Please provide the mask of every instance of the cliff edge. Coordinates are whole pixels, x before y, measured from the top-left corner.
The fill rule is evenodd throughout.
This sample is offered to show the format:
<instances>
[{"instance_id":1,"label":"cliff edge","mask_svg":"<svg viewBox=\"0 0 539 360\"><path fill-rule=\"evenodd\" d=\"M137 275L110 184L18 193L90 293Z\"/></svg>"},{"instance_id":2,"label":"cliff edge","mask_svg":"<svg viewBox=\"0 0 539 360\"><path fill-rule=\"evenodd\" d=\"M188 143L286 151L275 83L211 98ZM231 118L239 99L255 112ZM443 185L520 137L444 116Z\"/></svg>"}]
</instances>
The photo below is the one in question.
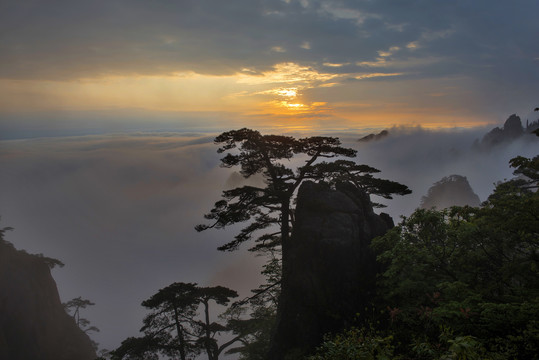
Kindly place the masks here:
<instances>
[{"instance_id":1,"label":"cliff edge","mask_svg":"<svg viewBox=\"0 0 539 360\"><path fill-rule=\"evenodd\" d=\"M89 337L77 327L73 318L66 313L61 303L57 288L46 261L40 256L32 255L20 250L16 250L10 243L0 238L0 359L21 360L92 360L97 358Z\"/></svg>"}]
</instances>

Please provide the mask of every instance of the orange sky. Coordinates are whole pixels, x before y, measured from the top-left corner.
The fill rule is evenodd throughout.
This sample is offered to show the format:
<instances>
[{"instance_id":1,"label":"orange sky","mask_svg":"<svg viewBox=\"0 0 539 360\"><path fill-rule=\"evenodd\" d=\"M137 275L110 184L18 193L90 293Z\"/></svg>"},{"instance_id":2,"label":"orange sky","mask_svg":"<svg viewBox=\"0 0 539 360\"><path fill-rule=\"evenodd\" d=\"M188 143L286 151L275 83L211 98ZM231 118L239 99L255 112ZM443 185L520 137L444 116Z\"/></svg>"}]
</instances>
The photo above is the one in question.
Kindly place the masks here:
<instances>
[{"instance_id":1,"label":"orange sky","mask_svg":"<svg viewBox=\"0 0 539 360\"><path fill-rule=\"evenodd\" d=\"M35 128L82 128L89 125L95 131L108 131L99 124L87 125L96 117L118 129L131 130L142 129L136 121L143 121L145 130L162 128L162 113L177 120L175 130L188 131L208 128L224 130L223 126L312 130L381 129L396 125L431 127L470 127L501 123L512 112L526 118L537 105L539 74L539 49L535 36L539 31L535 17L537 6L526 2L507 5L500 1L460 3L439 2L401 6L397 3L326 0L270 0L262 3L240 0L233 3L214 1L182 2L88 2L74 0L53 2L7 3L0 15L2 38L0 46L0 131L10 137L25 137ZM144 120L128 119L137 112ZM216 118L226 119L222 125Z\"/></svg>"},{"instance_id":2,"label":"orange sky","mask_svg":"<svg viewBox=\"0 0 539 360\"><path fill-rule=\"evenodd\" d=\"M250 122L255 126L291 129L322 129L328 127L335 129L383 128L398 125L421 125L425 127L466 127L483 125L494 120L476 114L456 111L450 106L467 92L457 86L447 86L436 93L432 91L432 84L428 81L414 81L414 98L405 93L412 81L399 81L400 73L354 73L336 74L319 72L311 68L293 63L276 64L271 70L260 74L251 74L248 69L232 75L204 75L193 73L182 73L158 76L120 76L70 80L0 80L0 111L15 112L24 110L32 112L49 111L58 112L67 111L118 110L134 108L154 112L223 112L239 114L245 123ZM351 93L362 94L357 98L347 99ZM354 79L354 82L345 82L346 79ZM416 95L422 90L421 97Z\"/></svg>"}]
</instances>

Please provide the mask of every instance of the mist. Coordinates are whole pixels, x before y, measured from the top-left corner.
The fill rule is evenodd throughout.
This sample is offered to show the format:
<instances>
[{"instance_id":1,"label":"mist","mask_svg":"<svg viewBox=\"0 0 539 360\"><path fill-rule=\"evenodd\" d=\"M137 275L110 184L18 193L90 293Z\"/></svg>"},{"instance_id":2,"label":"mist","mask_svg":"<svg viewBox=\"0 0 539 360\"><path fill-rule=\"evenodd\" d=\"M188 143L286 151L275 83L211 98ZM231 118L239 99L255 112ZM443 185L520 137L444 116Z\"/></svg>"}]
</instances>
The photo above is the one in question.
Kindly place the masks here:
<instances>
[{"instance_id":1,"label":"mist","mask_svg":"<svg viewBox=\"0 0 539 360\"><path fill-rule=\"evenodd\" d=\"M2 142L0 161L3 170L0 176L2 226L14 227L7 237L17 248L61 259L67 266L52 271L63 302L78 296L92 300L96 305L85 310L83 315L102 331L92 335L102 348L113 349L126 337L137 335L145 312L140 303L162 288L175 281L194 282L207 286L219 284L233 288L245 296L259 283L258 260L241 252L224 254L216 251L219 241L233 236L231 231L197 233L193 226L204 221L203 216L218 198L230 172L218 167L219 158L212 143L213 137L189 137L184 135L146 136L136 134L127 136L97 136L27 140ZM238 280L245 267L258 269Z\"/></svg>"},{"instance_id":2,"label":"mist","mask_svg":"<svg viewBox=\"0 0 539 360\"><path fill-rule=\"evenodd\" d=\"M537 155L537 138L532 134L526 134L516 141L500 144L487 150L478 150L473 147L474 140L481 139L490 128L439 130L427 130L420 127L411 128L399 127L388 130L391 135L376 142L362 143L358 148L358 162L369 164L382 171L380 176L406 184L414 193L403 197L397 197L392 200L379 200L388 206L385 210L397 221L401 215L409 215L419 206L421 198L433 184L446 176L455 174L467 177L472 188L482 201L485 201L494 188L496 183L513 177L509 162L511 158L519 155L530 157Z\"/></svg>"},{"instance_id":3,"label":"mist","mask_svg":"<svg viewBox=\"0 0 539 360\"><path fill-rule=\"evenodd\" d=\"M18 248L60 259L66 266L53 272L63 302L78 296L92 300L96 305L85 310L83 316L100 329L92 338L100 344L100 348L114 349L127 337L137 335L146 311L139 304L161 288L175 282L196 282L203 286L222 285L236 290L244 297L263 280L259 274L263 261L244 249L231 253L220 253L215 249L232 238L235 229L195 232L194 225L204 222L203 216L219 198L222 190L242 183L233 169L220 168L212 134L162 133L121 134L0 141L0 188L2 225L16 228L6 238ZM362 143L357 141L363 134L342 134L343 145L358 149L357 161L381 169L380 177L403 183L413 190L413 194L384 202L388 207L382 210L389 213L397 223L401 215L408 215L417 207L431 185L445 176L455 174L466 176L481 200L485 200L494 187L494 183L513 176L508 164L509 159L518 155L530 157L537 154L537 139L522 138L514 142L497 146L488 151L478 151L472 148L474 140L482 137L488 129L434 131L421 128L396 128L389 129L390 136L374 142ZM260 179L253 179L249 184L260 184Z\"/></svg>"}]
</instances>

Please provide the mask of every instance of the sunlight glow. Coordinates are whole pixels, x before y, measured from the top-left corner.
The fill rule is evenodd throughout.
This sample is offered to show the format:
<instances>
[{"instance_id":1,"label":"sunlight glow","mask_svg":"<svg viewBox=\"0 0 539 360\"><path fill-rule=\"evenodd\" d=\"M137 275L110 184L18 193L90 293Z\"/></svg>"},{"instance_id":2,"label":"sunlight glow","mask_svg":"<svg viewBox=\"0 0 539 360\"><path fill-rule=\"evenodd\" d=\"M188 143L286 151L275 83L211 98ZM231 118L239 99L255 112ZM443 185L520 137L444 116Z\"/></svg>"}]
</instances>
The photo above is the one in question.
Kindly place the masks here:
<instances>
[{"instance_id":1,"label":"sunlight glow","mask_svg":"<svg viewBox=\"0 0 539 360\"><path fill-rule=\"evenodd\" d=\"M265 72L260 75L256 75L244 73L239 74L238 83L251 85L255 85L277 83L290 83L305 82L309 83L326 81L342 76L338 74L320 73L310 67L300 65L293 63L281 63L275 65L272 71Z\"/></svg>"},{"instance_id":2,"label":"sunlight glow","mask_svg":"<svg viewBox=\"0 0 539 360\"><path fill-rule=\"evenodd\" d=\"M22 81L0 80L0 110L15 111L22 109L26 111L80 111L97 110L111 113L123 109L133 109L149 111L172 111L197 113L224 112L232 114L239 119L255 119L257 125L273 126L283 120L295 126L303 126L310 122L331 119L332 126L336 126L336 118L343 127L357 124L383 127L408 123L417 123L429 127L469 126L483 124L479 119L467 119L466 114L450 113L445 117L433 115L451 111L443 107L438 99L445 98L449 102L456 97L464 96L463 89L457 89L450 80L445 86L432 86L417 81L415 88L424 88L422 98L403 97L402 89L405 81L400 78L406 72L395 72L387 73L371 71L340 73L325 72L319 68L288 62L274 65L271 69L264 71L244 67L239 73L227 75L205 75L189 72L158 76L107 77L72 81ZM403 60L407 66L441 61L437 58L409 59ZM400 68L401 62L380 57L374 66L384 66L389 63L395 68ZM382 81L371 82L367 80L377 78L395 78L390 85ZM327 69L351 64L321 63ZM386 101L393 95L399 95L400 103ZM390 47L388 51L400 51L395 47ZM367 63L354 64L368 67ZM413 111L414 107L425 111ZM348 81L353 79L362 81ZM357 96L361 96L360 103Z\"/></svg>"},{"instance_id":3,"label":"sunlight glow","mask_svg":"<svg viewBox=\"0 0 539 360\"><path fill-rule=\"evenodd\" d=\"M258 93L261 94L268 94L275 95L283 97L295 98L298 94L298 88L294 87L295 88L280 88L272 89Z\"/></svg>"},{"instance_id":4,"label":"sunlight glow","mask_svg":"<svg viewBox=\"0 0 539 360\"><path fill-rule=\"evenodd\" d=\"M283 105L289 108L294 109L299 109L305 107L305 105L303 104L298 103L294 103L282 102Z\"/></svg>"}]
</instances>

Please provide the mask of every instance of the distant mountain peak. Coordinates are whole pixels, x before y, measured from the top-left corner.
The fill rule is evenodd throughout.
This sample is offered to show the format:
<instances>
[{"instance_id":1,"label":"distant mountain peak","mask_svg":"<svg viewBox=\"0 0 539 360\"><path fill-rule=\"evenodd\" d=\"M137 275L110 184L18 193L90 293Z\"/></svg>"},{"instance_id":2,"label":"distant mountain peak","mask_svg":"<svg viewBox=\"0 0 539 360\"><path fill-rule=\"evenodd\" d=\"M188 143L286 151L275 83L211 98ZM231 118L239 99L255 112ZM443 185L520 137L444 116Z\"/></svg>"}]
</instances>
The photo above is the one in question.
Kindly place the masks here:
<instances>
[{"instance_id":1,"label":"distant mountain peak","mask_svg":"<svg viewBox=\"0 0 539 360\"><path fill-rule=\"evenodd\" d=\"M480 200L478 195L474 192L465 176L457 175L450 175L443 178L439 181L433 184L429 189L427 195L422 197L420 207L427 209L433 208L442 209L454 206L480 206Z\"/></svg>"},{"instance_id":2,"label":"distant mountain peak","mask_svg":"<svg viewBox=\"0 0 539 360\"><path fill-rule=\"evenodd\" d=\"M515 114L511 114L504 123L503 127L496 127L484 135L481 141L477 140L474 145L477 149L487 150L503 143L508 143L519 138L524 135L532 133L539 128L539 120L532 122L526 121L526 127L523 127L521 118Z\"/></svg>"},{"instance_id":3,"label":"distant mountain peak","mask_svg":"<svg viewBox=\"0 0 539 360\"><path fill-rule=\"evenodd\" d=\"M389 134L388 130L382 130L380 133L376 134L372 133L361 138L357 141L364 142L377 141L388 136Z\"/></svg>"}]
</instances>

